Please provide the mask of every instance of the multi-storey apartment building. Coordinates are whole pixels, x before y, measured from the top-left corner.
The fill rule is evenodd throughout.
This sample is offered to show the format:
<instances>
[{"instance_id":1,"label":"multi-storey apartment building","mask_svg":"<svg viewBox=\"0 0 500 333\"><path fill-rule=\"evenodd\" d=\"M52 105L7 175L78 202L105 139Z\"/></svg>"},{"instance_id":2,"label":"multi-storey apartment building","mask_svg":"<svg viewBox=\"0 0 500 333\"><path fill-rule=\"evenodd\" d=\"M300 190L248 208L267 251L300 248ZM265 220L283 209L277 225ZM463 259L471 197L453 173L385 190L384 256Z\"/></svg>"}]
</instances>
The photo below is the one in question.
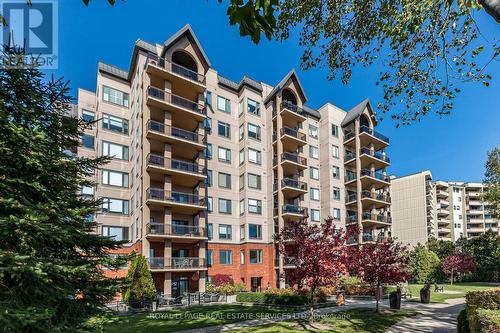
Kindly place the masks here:
<instances>
[{"instance_id":1,"label":"multi-storey apartment building","mask_svg":"<svg viewBox=\"0 0 500 333\"><path fill-rule=\"evenodd\" d=\"M463 182L432 181L432 175L429 170L420 173L392 179L391 188L393 203L391 209L393 218L397 220L392 229L393 236L404 243L410 244L414 246L418 244L425 244L429 238L455 241L462 237L468 238L480 235L490 229L495 232L499 232L499 222L489 211L490 205L482 199L485 186L481 183Z\"/></svg>"},{"instance_id":2,"label":"multi-storey apartment building","mask_svg":"<svg viewBox=\"0 0 500 333\"><path fill-rule=\"evenodd\" d=\"M306 94L295 71L290 71L275 87L246 77L237 82L224 78L214 69L191 28L187 25L162 44L152 44L139 40L135 44L129 71L99 62L95 92L78 89L78 113L86 121L96 121L83 137L78 153L84 156L112 156L111 162L95 172L96 187L81 189L85 193L103 199L103 207L96 215L100 233L130 242L123 250L140 252L147 258L157 290L169 295L204 290L207 279L216 274L231 274L234 280L253 290L286 285L288 269L293 269L293 259L277 252L273 235L293 221L307 217L310 223L319 223L330 215L339 227L356 224L362 229L358 242L387 236L391 227L389 185L390 181L385 171L390 162L385 151L390 139L373 130L377 123L370 102L366 100L347 112L327 103L317 110L308 107Z\"/></svg>"}]
</instances>

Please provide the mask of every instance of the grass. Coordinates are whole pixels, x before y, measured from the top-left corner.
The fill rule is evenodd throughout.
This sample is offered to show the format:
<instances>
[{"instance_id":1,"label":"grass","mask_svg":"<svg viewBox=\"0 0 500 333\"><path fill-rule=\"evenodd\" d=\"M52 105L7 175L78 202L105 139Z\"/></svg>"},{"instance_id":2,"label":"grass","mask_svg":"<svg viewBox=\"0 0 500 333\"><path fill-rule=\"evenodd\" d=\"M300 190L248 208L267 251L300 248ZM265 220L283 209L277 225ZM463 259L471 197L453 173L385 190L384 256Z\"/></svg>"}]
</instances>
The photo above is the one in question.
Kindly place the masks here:
<instances>
[{"instance_id":1,"label":"grass","mask_svg":"<svg viewBox=\"0 0 500 333\"><path fill-rule=\"evenodd\" d=\"M159 312L117 316L118 315L110 315L106 317L93 318L88 325L90 327L101 327L104 332L112 333L125 332L145 332L149 333L162 332L176 332L176 331L220 325L254 319L267 315L273 315L292 312L294 310L251 306L246 306L227 304L215 305L186 308L182 308Z\"/></svg>"},{"instance_id":2,"label":"grass","mask_svg":"<svg viewBox=\"0 0 500 333\"><path fill-rule=\"evenodd\" d=\"M444 292L434 292L434 285L431 285L431 303L446 303L446 300L456 298L460 298L465 297L466 292L471 291L479 291L489 289L499 285L494 283L472 282L467 283L456 283L452 285L448 284L438 284L439 286L444 288ZM421 284L410 284L407 288L411 291L413 298L419 299L420 295L420 289L425 285ZM395 287L390 287L389 291L395 290Z\"/></svg>"},{"instance_id":3,"label":"grass","mask_svg":"<svg viewBox=\"0 0 500 333\"><path fill-rule=\"evenodd\" d=\"M326 317L311 322L307 320L293 320L280 322L259 326L241 328L229 332L240 333L250 332L255 333L284 332L308 332L312 331L317 332L362 333L368 332L373 333L380 333L385 332L387 328L404 319L417 313L401 310L393 311L385 310L377 314L374 309L360 308L338 312Z\"/></svg>"}]
</instances>

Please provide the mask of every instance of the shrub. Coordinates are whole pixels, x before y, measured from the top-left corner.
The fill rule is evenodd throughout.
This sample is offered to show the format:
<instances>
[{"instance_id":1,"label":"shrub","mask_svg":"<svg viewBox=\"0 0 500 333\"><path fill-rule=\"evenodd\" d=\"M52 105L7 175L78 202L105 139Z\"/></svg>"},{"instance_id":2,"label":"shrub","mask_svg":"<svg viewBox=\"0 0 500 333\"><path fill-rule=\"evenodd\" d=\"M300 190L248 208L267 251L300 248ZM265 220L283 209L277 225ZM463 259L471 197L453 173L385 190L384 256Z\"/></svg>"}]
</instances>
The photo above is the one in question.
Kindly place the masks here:
<instances>
[{"instance_id":1,"label":"shrub","mask_svg":"<svg viewBox=\"0 0 500 333\"><path fill-rule=\"evenodd\" d=\"M236 300L239 302L245 302L261 304L278 305L304 305L309 303L309 298L307 295L301 294L289 289L283 289L283 291L277 291L276 289L272 289L267 291L263 293L255 292L244 293L236 295Z\"/></svg>"},{"instance_id":2,"label":"shrub","mask_svg":"<svg viewBox=\"0 0 500 333\"><path fill-rule=\"evenodd\" d=\"M213 283L207 283L206 286L206 292L215 293L228 294L232 294L245 291L246 289L245 285L242 283L238 283L233 285L231 284L222 284L216 285Z\"/></svg>"},{"instance_id":3,"label":"shrub","mask_svg":"<svg viewBox=\"0 0 500 333\"><path fill-rule=\"evenodd\" d=\"M469 328L472 333L479 332L500 332L500 288L483 291L478 291L468 292L466 295L466 303L467 319L469 323Z\"/></svg>"},{"instance_id":4,"label":"shrub","mask_svg":"<svg viewBox=\"0 0 500 333\"><path fill-rule=\"evenodd\" d=\"M440 273L440 269L441 265L438 256L433 252L422 246L418 246L409 254L408 265L408 270L417 283L422 284L436 282L438 274Z\"/></svg>"},{"instance_id":5,"label":"shrub","mask_svg":"<svg viewBox=\"0 0 500 333\"><path fill-rule=\"evenodd\" d=\"M361 278L354 276L349 276L347 277L342 277L339 281L339 287L344 290L347 295L374 295L374 291L372 287L368 284L364 282Z\"/></svg>"},{"instance_id":6,"label":"shrub","mask_svg":"<svg viewBox=\"0 0 500 333\"><path fill-rule=\"evenodd\" d=\"M457 320L457 333L470 333L469 324L468 320L467 319L467 313L465 309L459 313Z\"/></svg>"}]
</instances>

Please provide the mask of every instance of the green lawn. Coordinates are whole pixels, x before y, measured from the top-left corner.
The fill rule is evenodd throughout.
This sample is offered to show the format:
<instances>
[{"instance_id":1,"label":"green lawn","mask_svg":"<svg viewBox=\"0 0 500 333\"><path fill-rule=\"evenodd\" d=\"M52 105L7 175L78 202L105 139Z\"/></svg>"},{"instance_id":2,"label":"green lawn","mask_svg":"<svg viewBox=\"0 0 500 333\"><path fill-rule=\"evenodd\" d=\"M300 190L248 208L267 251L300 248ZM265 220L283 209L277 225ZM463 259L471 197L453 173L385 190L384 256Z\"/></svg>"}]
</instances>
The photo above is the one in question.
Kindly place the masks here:
<instances>
[{"instance_id":1,"label":"green lawn","mask_svg":"<svg viewBox=\"0 0 500 333\"><path fill-rule=\"evenodd\" d=\"M392 311L386 310L380 313L376 313L373 309L362 308L343 311L333 314L334 316L318 319L313 322L305 320L294 320L286 321L260 326L247 327L229 332L240 333L251 332L258 333L281 332L328 332L351 333L363 333L367 332L374 333L382 333L389 327L409 316L416 314L405 310Z\"/></svg>"},{"instance_id":2,"label":"green lawn","mask_svg":"<svg viewBox=\"0 0 500 333\"><path fill-rule=\"evenodd\" d=\"M106 317L94 318L88 325L92 327L102 327L103 331L111 333L117 332L145 332L149 333L162 332L172 332L189 329L200 328L260 318L266 315L285 313L291 312L293 310L281 309L271 309L266 307L234 305L228 304L222 304L220 305L215 305L185 308L180 308L167 311L118 316L112 315Z\"/></svg>"},{"instance_id":3,"label":"green lawn","mask_svg":"<svg viewBox=\"0 0 500 333\"><path fill-rule=\"evenodd\" d=\"M431 285L431 302L436 303L445 303L447 299L458 298L465 297L466 292L471 291L478 291L493 288L498 286L498 284L491 283L473 282L468 283L456 283L452 285L448 284L437 284L445 289L443 293L439 292L440 293L434 292L434 285ZM412 294L413 298L420 299L420 290L423 286L423 284L410 284L408 287ZM392 286L389 290L396 290Z\"/></svg>"}]
</instances>

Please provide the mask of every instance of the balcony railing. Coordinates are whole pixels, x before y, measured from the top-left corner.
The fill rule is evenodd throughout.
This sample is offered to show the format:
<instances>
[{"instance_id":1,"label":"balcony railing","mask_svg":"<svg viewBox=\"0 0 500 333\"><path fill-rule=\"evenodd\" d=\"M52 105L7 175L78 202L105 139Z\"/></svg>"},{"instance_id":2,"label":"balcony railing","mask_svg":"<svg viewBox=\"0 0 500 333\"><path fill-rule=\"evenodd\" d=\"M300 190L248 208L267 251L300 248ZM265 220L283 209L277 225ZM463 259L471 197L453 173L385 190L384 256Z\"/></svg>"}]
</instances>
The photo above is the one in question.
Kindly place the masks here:
<instances>
[{"instance_id":1,"label":"balcony railing","mask_svg":"<svg viewBox=\"0 0 500 333\"><path fill-rule=\"evenodd\" d=\"M297 258L293 257L284 256L283 259L283 265L286 266L295 266L296 264L296 259ZM279 258L275 258L275 266L279 266Z\"/></svg>"},{"instance_id":2,"label":"balcony railing","mask_svg":"<svg viewBox=\"0 0 500 333\"><path fill-rule=\"evenodd\" d=\"M186 172L203 175L206 175L206 169L199 164L187 162L179 160L167 158L159 155L153 154L149 154L147 159L148 165L177 170L180 171Z\"/></svg>"},{"instance_id":3,"label":"balcony railing","mask_svg":"<svg viewBox=\"0 0 500 333\"><path fill-rule=\"evenodd\" d=\"M345 202L347 203L352 202L357 200L357 194L355 193L348 193L345 198Z\"/></svg>"},{"instance_id":4,"label":"balcony railing","mask_svg":"<svg viewBox=\"0 0 500 333\"><path fill-rule=\"evenodd\" d=\"M374 238L373 237L371 234L364 234L363 233L362 238L364 242L373 241Z\"/></svg>"},{"instance_id":5,"label":"balcony railing","mask_svg":"<svg viewBox=\"0 0 500 333\"><path fill-rule=\"evenodd\" d=\"M304 115L305 113L303 109L292 103L287 101L282 101L281 106L282 109L286 109L292 112L300 115Z\"/></svg>"},{"instance_id":6,"label":"balcony railing","mask_svg":"<svg viewBox=\"0 0 500 333\"><path fill-rule=\"evenodd\" d=\"M147 124L148 130L171 136L190 141L196 143L200 144L204 144L204 136L197 134L199 133L189 131L182 129L170 126L163 123L152 120L149 120Z\"/></svg>"},{"instance_id":7,"label":"balcony railing","mask_svg":"<svg viewBox=\"0 0 500 333\"><path fill-rule=\"evenodd\" d=\"M157 188L147 188L147 198L149 199L163 201L167 201L182 204L202 206L206 206L205 197L193 194L181 192L169 191Z\"/></svg>"},{"instance_id":8,"label":"balcony railing","mask_svg":"<svg viewBox=\"0 0 500 333\"><path fill-rule=\"evenodd\" d=\"M354 152L346 150L344 156L344 161L349 161L355 158L356 156Z\"/></svg>"},{"instance_id":9,"label":"balcony railing","mask_svg":"<svg viewBox=\"0 0 500 333\"><path fill-rule=\"evenodd\" d=\"M282 206L282 211L284 214L287 213L295 214L306 215L307 208L302 207L294 205L288 204L286 204Z\"/></svg>"},{"instance_id":10,"label":"balcony railing","mask_svg":"<svg viewBox=\"0 0 500 333\"><path fill-rule=\"evenodd\" d=\"M348 224L357 223L358 221L357 215L348 215L346 218L346 224Z\"/></svg>"},{"instance_id":11,"label":"balcony railing","mask_svg":"<svg viewBox=\"0 0 500 333\"><path fill-rule=\"evenodd\" d=\"M307 191L307 183L293 179L289 178L286 178L282 180L282 187L289 187L301 190Z\"/></svg>"},{"instance_id":12,"label":"balcony railing","mask_svg":"<svg viewBox=\"0 0 500 333\"><path fill-rule=\"evenodd\" d=\"M365 169L364 169L362 170L361 171L361 176L367 176L386 182L390 182L390 177L386 176L382 173L378 172L373 172L369 170Z\"/></svg>"},{"instance_id":13,"label":"balcony railing","mask_svg":"<svg viewBox=\"0 0 500 333\"><path fill-rule=\"evenodd\" d=\"M360 126L360 133L367 133L387 143L391 142L390 141L388 137L368 127L363 125L364 126Z\"/></svg>"},{"instance_id":14,"label":"balcony railing","mask_svg":"<svg viewBox=\"0 0 500 333\"><path fill-rule=\"evenodd\" d=\"M159 235L185 236L190 237L207 237L206 229L204 227L187 225L170 224L156 223L147 223L147 230L148 234Z\"/></svg>"},{"instance_id":15,"label":"balcony railing","mask_svg":"<svg viewBox=\"0 0 500 333\"><path fill-rule=\"evenodd\" d=\"M148 95L152 97L166 102L191 111L204 115L206 111L203 105L180 96L162 90L155 87L149 86L148 89Z\"/></svg>"},{"instance_id":16,"label":"balcony railing","mask_svg":"<svg viewBox=\"0 0 500 333\"><path fill-rule=\"evenodd\" d=\"M390 216L386 216L382 214L373 214L369 212L363 212L362 218L365 220L376 221L386 223L391 223L392 221L391 217Z\"/></svg>"},{"instance_id":17,"label":"balcony railing","mask_svg":"<svg viewBox=\"0 0 500 333\"><path fill-rule=\"evenodd\" d=\"M150 257L148 259L150 268L153 269L186 269L207 268L205 259L200 258L196 257L174 257L170 258L166 257Z\"/></svg>"},{"instance_id":18,"label":"balcony railing","mask_svg":"<svg viewBox=\"0 0 500 333\"><path fill-rule=\"evenodd\" d=\"M390 159L386 155L379 152L372 152L372 150L366 147L362 147L360 150L360 154L365 154L374 157L379 160L384 161L388 163L390 162Z\"/></svg>"},{"instance_id":19,"label":"balcony railing","mask_svg":"<svg viewBox=\"0 0 500 333\"><path fill-rule=\"evenodd\" d=\"M304 166L307 166L307 159L304 157L297 155L299 154L288 153L290 152L286 152L281 154L281 161L289 161L300 164Z\"/></svg>"},{"instance_id":20,"label":"balcony railing","mask_svg":"<svg viewBox=\"0 0 500 333\"><path fill-rule=\"evenodd\" d=\"M378 193L367 191L363 191L362 194L362 198L371 198L377 200L386 202L390 203L391 201L391 197L383 193Z\"/></svg>"},{"instance_id":21,"label":"balcony railing","mask_svg":"<svg viewBox=\"0 0 500 333\"><path fill-rule=\"evenodd\" d=\"M201 83L205 83L205 76L183 66L159 57L152 55L148 55L148 63L152 63L152 64L168 71L184 77L191 80Z\"/></svg>"},{"instance_id":22,"label":"balcony railing","mask_svg":"<svg viewBox=\"0 0 500 333\"><path fill-rule=\"evenodd\" d=\"M280 132L282 136L285 135L291 136L303 141L307 140L306 139L306 134L302 133L295 129L287 127L283 127Z\"/></svg>"},{"instance_id":23,"label":"balcony railing","mask_svg":"<svg viewBox=\"0 0 500 333\"><path fill-rule=\"evenodd\" d=\"M345 178L345 182L348 182L356 179L356 172L348 170L346 170Z\"/></svg>"},{"instance_id":24,"label":"balcony railing","mask_svg":"<svg viewBox=\"0 0 500 333\"><path fill-rule=\"evenodd\" d=\"M350 139L355 137L355 132L353 131L346 131L344 135L344 141L346 141L350 140Z\"/></svg>"}]
</instances>

